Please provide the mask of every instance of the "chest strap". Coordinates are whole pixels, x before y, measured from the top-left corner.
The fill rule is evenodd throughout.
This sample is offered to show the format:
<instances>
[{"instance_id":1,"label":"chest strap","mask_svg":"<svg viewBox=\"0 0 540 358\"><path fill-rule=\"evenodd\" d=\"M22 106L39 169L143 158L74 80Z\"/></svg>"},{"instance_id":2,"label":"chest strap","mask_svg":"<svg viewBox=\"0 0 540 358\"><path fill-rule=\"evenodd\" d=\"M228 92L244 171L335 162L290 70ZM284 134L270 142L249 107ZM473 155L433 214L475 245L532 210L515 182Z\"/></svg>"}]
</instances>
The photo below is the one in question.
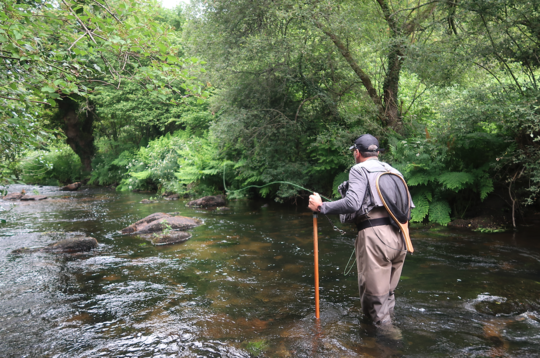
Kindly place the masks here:
<instances>
[{"instance_id":1,"label":"chest strap","mask_svg":"<svg viewBox=\"0 0 540 358\"><path fill-rule=\"evenodd\" d=\"M361 231L367 228L371 227L387 225L391 225L391 220L387 217L382 217L384 218L379 218L366 220L362 221L359 223L357 223L357 227L358 231Z\"/></svg>"}]
</instances>

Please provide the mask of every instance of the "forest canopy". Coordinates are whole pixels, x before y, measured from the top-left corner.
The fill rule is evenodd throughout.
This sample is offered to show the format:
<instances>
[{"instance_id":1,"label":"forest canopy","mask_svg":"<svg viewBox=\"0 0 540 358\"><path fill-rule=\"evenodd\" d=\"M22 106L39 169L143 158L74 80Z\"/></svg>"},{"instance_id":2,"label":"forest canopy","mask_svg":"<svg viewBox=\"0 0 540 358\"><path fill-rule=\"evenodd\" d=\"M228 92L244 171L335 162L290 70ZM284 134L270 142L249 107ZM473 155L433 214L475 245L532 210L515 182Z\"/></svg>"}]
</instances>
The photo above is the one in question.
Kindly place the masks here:
<instances>
[{"instance_id":1,"label":"forest canopy","mask_svg":"<svg viewBox=\"0 0 540 358\"><path fill-rule=\"evenodd\" d=\"M373 133L387 150L380 156L405 174L415 203L412 220L447 224L450 220L479 214L485 201L497 200L499 214L513 217L539 204L540 178L540 118L538 114L540 49L540 1L481 0L412 2L391 0L347 1L240 0L234 1L193 0L190 6L168 10L151 1L112 0L2 1L0 32L0 78L2 175L5 181L51 184L86 179L90 184L115 186L119 190L153 190L191 195L224 192L224 184L233 189L285 180L334 197L353 162L347 146L362 133ZM308 194L294 186L276 184L241 194L289 201ZM79 170L66 175L64 163L78 162Z\"/></svg>"}]
</instances>

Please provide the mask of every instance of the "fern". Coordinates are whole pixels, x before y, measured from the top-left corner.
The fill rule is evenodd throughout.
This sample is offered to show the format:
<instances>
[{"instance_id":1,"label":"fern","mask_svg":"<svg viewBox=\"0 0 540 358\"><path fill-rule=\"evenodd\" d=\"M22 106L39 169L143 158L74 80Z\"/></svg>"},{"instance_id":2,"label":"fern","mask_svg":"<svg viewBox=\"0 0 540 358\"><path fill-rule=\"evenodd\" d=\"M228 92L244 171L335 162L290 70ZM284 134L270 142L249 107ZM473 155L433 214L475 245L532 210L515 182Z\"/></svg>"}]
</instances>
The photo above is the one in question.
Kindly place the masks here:
<instances>
[{"instance_id":1,"label":"fern","mask_svg":"<svg viewBox=\"0 0 540 358\"><path fill-rule=\"evenodd\" d=\"M445 226L451 221L450 216L451 208L447 201L443 200L439 200L432 203L429 207L429 220L439 224Z\"/></svg>"},{"instance_id":2,"label":"fern","mask_svg":"<svg viewBox=\"0 0 540 358\"><path fill-rule=\"evenodd\" d=\"M152 170L145 170L147 171L128 173L132 176L139 180L145 180L149 178L153 173Z\"/></svg>"},{"instance_id":3,"label":"fern","mask_svg":"<svg viewBox=\"0 0 540 358\"><path fill-rule=\"evenodd\" d=\"M447 172L440 175L437 179L441 184L448 189L452 190L457 192L458 191L465 188L469 184L474 183L475 179L474 175L466 172Z\"/></svg>"},{"instance_id":4,"label":"fern","mask_svg":"<svg viewBox=\"0 0 540 358\"><path fill-rule=\"evenodd\" d=\"M338 191L338 186L345 181L348 180L349 176L348 173L344 172L340 173L334 178L332 188L333 186L333 197L336 198L340 196L339 192Z\"/></svg>"},{"instance_id":5,"label":"fern","mask_svg":"<svg viewBox=\"0 0 540 358\"><path fill-rule=\"evenodd\" d=\"M487 177L483 177L480 181L479 188L481 201L482 201L486 198L489 193L493 192L494 188L492 179Z\"/></svg>"},{"instance_id":6,"label":"fern","mask_svg":"<svg viewBox=\"0 0 540 358\"><path fill-rule=\"evenodd\" d=\"M430 204L428 199L426 195L425 194L421 194L413 197L413 201L415 206L411 211L411 217L412 215L411 221L414 222L421 222L428 214L430 208Z\"/></svg>"},{"instance_id":7,"label":"fern","mask_svg":"<svg viewBox=\"0 0 540 358\"><path fill-rule=\"evenodd\" d=\"M414 173L409 176L407 183L410 186L415 186L420 185L427 184L431 181L435 181L436 177L435 175L431 175L426 173Z\"/></svg>"}]
</instances>

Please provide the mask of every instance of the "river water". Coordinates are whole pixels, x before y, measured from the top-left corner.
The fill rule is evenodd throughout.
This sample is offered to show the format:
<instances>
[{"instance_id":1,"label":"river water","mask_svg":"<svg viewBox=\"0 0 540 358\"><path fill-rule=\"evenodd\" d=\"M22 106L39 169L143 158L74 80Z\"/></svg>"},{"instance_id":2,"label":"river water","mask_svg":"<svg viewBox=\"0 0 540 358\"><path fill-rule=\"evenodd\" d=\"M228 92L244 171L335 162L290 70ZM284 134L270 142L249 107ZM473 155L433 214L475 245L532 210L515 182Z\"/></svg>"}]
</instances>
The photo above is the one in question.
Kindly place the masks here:
<instances>
[{"instance_id":1,"label":"river water","mask_svg":"<svg viewBox=\"0 0 540 358\"><path fill-rule=\"evenodd\" d=\"M231 201L229 212L186 208L185 201L161 201L155 204L139 204L151 194L119 193L105 189L86 189L73 193L59 191L55 188L13 185L8 191L38 191L50 198L39 202L17 202L13 210L0 214L8 222L0 225L0 357L413 357L537 357L540 353L540 236L537 228L525 228L517 233L484 234L446 229L413 228L411 235L416 252L408 256L396 294L397 298L395 323L390 331L381 332L365 322L361 315L356 276L344 276L344 270L353 248L354 231L346 226L347 236L334 231L323 216L319 218L319 254L321 318L317 324L314 316L312 216L306 208L245 200ZM174 212L203 220L205 224L194 229L190 240L177 245L155 246L144 240L118 234L120 229L154 212ZM11 253L14 249L49 245L65 232L79 232L97 238L99 248L86 254ZM0 205L7 209L11 203L1 201Z\"/></svg>"}]
</instances>

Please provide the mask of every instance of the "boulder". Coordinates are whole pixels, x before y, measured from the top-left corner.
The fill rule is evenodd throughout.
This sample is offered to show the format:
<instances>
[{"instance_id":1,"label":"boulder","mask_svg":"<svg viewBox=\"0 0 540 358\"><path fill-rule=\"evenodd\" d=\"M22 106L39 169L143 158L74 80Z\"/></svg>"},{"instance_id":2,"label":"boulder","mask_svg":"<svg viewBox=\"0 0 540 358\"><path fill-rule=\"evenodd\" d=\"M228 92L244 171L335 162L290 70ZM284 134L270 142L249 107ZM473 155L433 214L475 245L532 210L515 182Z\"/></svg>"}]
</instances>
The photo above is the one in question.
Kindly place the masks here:
<instances>
[{"instance_id":1,"label":"boulder","mask_svg":"<svg viewBox=\"0 0 540 358\"><path fill-rule=\"evenodd\" d=\"M208 196L195 200L188 202L187 206L190 207L204 207L202 208L211 207L218 207L225 206L226 204L226 197L223 195L219 195L215 196Z\"/></svg>"},{"instance_id":2,"label":"boulder","mask_svg":"<svg viewBox=\"0 0 540 358\"><path fill-rule=\"evenodd\" d=\"M37 201L47 199L48 197L44 195L25 195L21 197L20 200L25 201L30 201L32 200Z\"/></svg>"},{"instance_id":3,"label":"boulder","mask_svg":"<svg viewBox=\"0 0 540 358\"><path fill-rule=\"evenodd\" d=\"M77 182L75 183L69 184L60 188L61 191L77 191L82 185L82 183L81 182Z\"/></svg>"},{"instance_id":4,"label":"boulder","mask_svg":"<svg viewBox=\"0 0 540 358\"><path fill-rule=\"evenodd\" d=\"M48 246L44 251L51 251L74 252L82 252L89 251L97 247L98 243L96 239L92 237L80 236L74 236L76 237L67 238L56 243Z\"/></svg>"},{"instance_id":5,"label":"boulder","mask_svg":"<svg viewBox=\"0 0 540 358\"><path fill-rule=\"evenodd\" d=\"M179 200L179 195L177 194L173 194L171 195L165 196L164 199L167 200Z\"/></svg>"},{"instance_id":6,"label":"boulder","mask_svg":"<svg viewBox=\"0 0 540 358\"><path fill-rule=\"evenodd\" d=\"M43 252L54 252L67 253L84 252L89 251L97 247L98 243L96 239L92 237L80 236L75 236L73 237L67 238L46 247L36 248L23 248L15 250L11 253L19 254L20 253Z\"/></svg>"},{"instance_id":7,"label":"boulder","mask_svg":"<svg viewBox=\"0 0 540 358\"><path fill-rule=\"evenodd\" d=\"M142 234L138 236L147 240L151 241L152 244L157 246L164 245L180 243L186 241L191 238L191 234L181 231L169 231L171 232L166 232L150 234Z\"/></svg>"},{"instance_id":8,"label":"boulder","mask_svg":"<svg viewBox=\"0 0 540 358\"><path fill-rule=\"evenodd\" d=\"M140 201L140 203L145 204L150 204L158 202L155 200L144 199Z\"/></svg>"},{"instance_id":9,"label":"boulder","mask_svg":"<svg viewBox=\"0 0 540 358\"><path fill-rule=\"evenodd\" d=\"M24 195L23 193L11 193L1 198L4 200L17 200L21 199Z\"/></svg>"},{"instance_id":10,"label":"boulder","mask_svg":"<svg viewBox=\"0 0 540 358\"><path fill-rule=\"evenodd\" d=\"M193 228L202 224L201 220L182 216L174 216L164 213L154 213L121 230L122 234L145 234L164 231L162 230L177 230L181 231Z\"/></svg>"}]
</instances>

